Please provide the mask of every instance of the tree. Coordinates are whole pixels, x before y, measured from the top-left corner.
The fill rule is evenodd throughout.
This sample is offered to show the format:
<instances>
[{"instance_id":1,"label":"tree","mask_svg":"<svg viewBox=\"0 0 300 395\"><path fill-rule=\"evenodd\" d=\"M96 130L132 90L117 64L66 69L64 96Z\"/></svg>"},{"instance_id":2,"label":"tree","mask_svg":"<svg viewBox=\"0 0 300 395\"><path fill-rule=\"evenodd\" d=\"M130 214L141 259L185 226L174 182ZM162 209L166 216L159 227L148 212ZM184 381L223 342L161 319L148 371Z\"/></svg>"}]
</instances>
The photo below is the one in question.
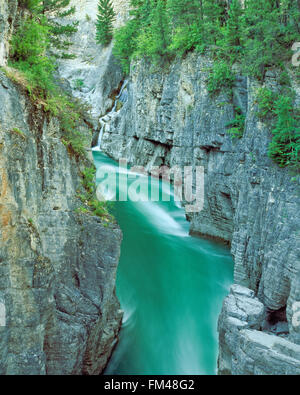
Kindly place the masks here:
<instances>
[{"instance_id":1,"label":"tree","mask_svg":"<svg viewBox=\"0 0 300 395\"><path fill-rule=\"evenodd\" d=\"M280 44L281 39L284 37L282 27L280 23L280 9L277 0L247 0L245 3L245 9L242 28L243 34L243 41L244 51L243 64L245 72L263 80L264 78L266 69L273 66L282 64L286 56L286 48Z\"/></svg>"},{"instance_id":2,"label":"tree","mask_svg":"<svg viewBox=\"0 0 300 395\"><path fill-rule=\"evenodd\" d=\"M223 58L226 57L231 63L237 60L242 50L242 45L241 41L242 35L242 25L241 23L243 12L241 5L240 0L232 0L228 12L228 18L225 26L221 29L223 37L218 43L218 45L221 49L221 54Z\"/></svg>"},{"instance_id":3,"label":"tree","mask_svg":"<svg viewBox=\"0 0 300 395\"><path fill-rule=\"evenodd\" d=\"M170 43L169 25L169 21L166 10L166 4L164 0L151 0L151 11L148 20L148 24L142 26L136 39L136 50L133 54L139 57L145 56L151 58L156 63L164 60L164 57L168 59L168 47Z\"/></svg>"},{"instance_id":4,"label":"tree","mask_svg":"<svg viewBox=\"0 0 300 395\"><path fill-rule=\"evenodd\" d=\"M50 43L49 48L52 56L63 58L73 58L74 56L69 54L66 52L72 44L70 38L77 30L78 22L60 23L60 18L64 18L73 15L75 12L75 6L69 7L71 0L19 0L19 5L26 8L42 23L49 28L49 39Z\"/></svg>"},{"instance_id":5,"label":"tree","mask_svg":"<svg viewBox=\"0 0 300 395\"><path fill-rule=\"evenodd\" d=\"M225 0L203 0L204 27L204 31L205 39L208 44L216 44L217 40L221 37L221 27L225 24L226 20L227 10L227 4Z\"/></svg>"},{"instance_id":6,"label":"tree","mask_svg":"<svg viewBox=\"0 0 300 395\"><path fill-rule=\"evenodd\" d=\"M113 22L115 18L115 14L111 0L99 0L98 8L98 12L96 28L97 29L96 36L96 40L98 44L107 45L110 43L113 37Z\"/></svg>"},{"instance_id":7,"label":"tree","mask_svg":"<svg viewBox=\"0 0 300 395\"><path fill-rule=\"evenodd\" d=\"M171 20L172 25L175 27L180 25L181 28L184 25L191 25L197 21L201 20L201 2L198 0L167 0L167 10Z\"/></svg>"},{"instance_id":8,"label":"tree","mask_svg":"<svg viewBox=\"0 0 300 395\"><path fill-rule=\"evenodd\" d=\"M166 2L163 0L157 0L156 6L154 6L151 16L152 22L152 32L153 40L156 44L156 52L161 56L167 55L167 50L169 43L169 22L166 9Z\"/></svg>"}]
</instances>

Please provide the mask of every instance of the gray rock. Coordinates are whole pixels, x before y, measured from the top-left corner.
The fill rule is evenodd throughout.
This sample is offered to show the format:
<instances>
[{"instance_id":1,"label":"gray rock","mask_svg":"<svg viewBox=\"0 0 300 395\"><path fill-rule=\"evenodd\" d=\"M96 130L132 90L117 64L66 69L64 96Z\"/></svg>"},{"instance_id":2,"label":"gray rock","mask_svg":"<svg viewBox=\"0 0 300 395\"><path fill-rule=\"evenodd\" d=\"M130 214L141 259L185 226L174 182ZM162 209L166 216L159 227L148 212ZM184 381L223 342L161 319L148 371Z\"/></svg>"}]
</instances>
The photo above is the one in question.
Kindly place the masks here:
<instances>
[{"instance_id":1,"label":"gray rock","mask_svg":"<svg viewBox=\"0 0 300 395\"><path fill-rule=\"evenodd\" d=\"M116 225L104 226L98 217L76 214L75 210L80 204L75 195L82 189L80 173L86 166L91 167L92 163L87 160L78 162L70 156L62 142L59 122L34 107L28 97L13 85L4 75L0 73L0 134L0 295L1 311L5 310L5 323L0 328L0 374L99 374L104 368L117 340L122 316L115 292L115 278L120 253L121 231ZM91 132L84 123L80 128L91 140Z\"/></svg>"},{"instance_id":2,"label":"gray rock","mask_svg":"<svg viewBox=\"0 0 300 395\"><path fill-rule=\"evenodd\" d=\"M294 178L288 169L281 169L268 158L268 148L271 138L270 127L257 118L256 92L259 86L257 82L238 76L234 88L234 101L224 92L212 97L207 90L207 80L212 62L206 57L191 53L185 59L173 61L168 71L155 69L145 61L136 62L131 69L128 99L124 106L110 122L110 128L105 130L102 141L102 149L114 159L125 158L132 164L145 166L149 171L154 165L205 166L205 194L204 211L187 215L191 223L191 233L213 237L230 243L235 263L235 283L245 287L242 291L238 289L228 297L227 304L232 306L232 316L222 312L220 327L226 328L229 337L232 329L247 327L258 330L263 324L262 312L264 308L274 312L285 308L289 331L287 337L290 344L300 344L300 325L299 321L300 299L300 247L299 226L300 220L299 177ZM226 126L234 117L234 107L239 105L247 117L243 139L233 140L227 132ZM235 372L227 360L234 351L235 340L230 339L231 351L226 350L225 333L220 344L220 359L220 371ZM248 362L242 365L245 373L256 371L250 357L243 355ZM267 77L266 84L274 87L274 78Z\"/></svg>"},{"instance_id":3,"label":"gray rock","mask_svg":"<svg viewBox=\"0 0 300 395\"><path fill-rule=\"evenodd\" d=\"M72 93L76 97L84 100L90 107L90 112L94 125L95 130L99 127L98 122L99 117L107 112L112 107L114 95L117 92L121 82L124 77L120 66L112 54L112 42L108 47L103 47L96 43L96 23L98 8L98 0L81 0L80 2L72 1L76 8L76 14L70 18L79 22L78 26L78 30L72 38L73 44L69 51L75 56L75 59L65 60L60 60L58 72L62 80L69 83ZM113 1L115 10L117 15L116 24L118 27L126 17L128 13L128 1L122 0Z\"/></svg>"},{"instance_id":4,"label":"gray rock","mask_svg":"<svg viewBox=\"0 0 300 395\"><path fill-rule=\"evenodd\" d=\"M17 6L18 2L17 0L1 0L0 3L0 66L6 65L9 52L9 43L11 35L13 29L13 25L16 17Z\"/></svg>"}]
</instances>

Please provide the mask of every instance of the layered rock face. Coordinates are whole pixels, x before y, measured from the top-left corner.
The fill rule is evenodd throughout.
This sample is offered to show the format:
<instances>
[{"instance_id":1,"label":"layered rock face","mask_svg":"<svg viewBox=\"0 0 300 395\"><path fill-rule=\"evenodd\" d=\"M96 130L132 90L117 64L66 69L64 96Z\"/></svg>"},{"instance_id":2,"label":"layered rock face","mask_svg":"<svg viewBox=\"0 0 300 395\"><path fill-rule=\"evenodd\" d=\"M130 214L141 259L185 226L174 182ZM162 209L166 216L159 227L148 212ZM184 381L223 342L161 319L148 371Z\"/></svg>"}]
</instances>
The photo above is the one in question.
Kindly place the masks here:
<instances>
[{"instance_id":1,"label":"layered rock face","mask_svg":"<svg viewBox=\"0 0 300 395\"><path fill-rule=\"evenodd\" d=\"M5 65L7 61L9 50L9 41L13 27L14 20L16 15L17 5L17 0L0 0L0 66Z\"/></svg>"},{"instance_id":2,"label":"layered rock face","mask_svg":"<svg viewBox=\"0 0 300 395\"><path fill-rule=\"evenodd\" d=\"M121 232L115 224L105 228L98 217L76 214L75 209L80 205L75 194L82 189L80 171L93 165L88 160L79 162L71 158L62 142L59 122L34 107L27 96L22 93L1 73L0 78L0 251L0 374L99 374L105 366L116 341L122 315L115 294L115 277L120 252ZM82 124L82 131L91 136L91 132Z\"/></svg>"},{"instance_id":3,"label":"layered rock face","mask_svg":"<svg viewBox=\"0 0 300 395\"><path fill-rule=\"evenodd\" d=\"M116 343L122 315L115 293L115 279L122 235L117 225L104 226L98 217L77 214L76 209L81 205L76 196L83 188L81 174L86 167L92 167L92 158L84 160L71 157L61 140L62 136L59 121L35 106L25 92L14 84L0 71L0 311L0 374L99 374L104 368ZM17 10L17 1L12 0L6 1L0 0L0 65L6 65L9 41ZM92 131L83 121L80 130L91 142Z\"/></svg>"},{"instance_id":4,"label":"layered rock face","mask_svg":"<svg viewBox=\"0 0 300 395\"><path fill-rule=\"evenodd\" d=\"M95 129L99 126L97 120L100 116L105 114L113 105L114 96L123 78L123 74L120 66L113 56L112 51L113 42L108 47L104 47L96 43L96 26L98 7L98 0L74 0L70 3L76 7L76 14L70 18L78 22L78 30L72 38L73 45L70 49L71 53L77 57L74 59L61 61L58 73L69 84L73 95L85 101L90 107L90 111ZM129 5L129 0L114 0L112 1L116 15L115 24L116 28L120 26L128 16Z\"/></svg>"},{"instance_id":5,"label":"layered rock face","mask_svg":"<svg viewBox=\"0 0 300 395\"><path fill-rule=\"evenodd\" d=\"M220 342L219 373L223 374L262 373L298 373L300 362L299 346L300 342L300 305L299 178L293 178L288 169L279 169L268 157L267 153L271 135L269 127L258 119L256 99L257 83L241 76L237 77L232 98L224 92L213 96L207 92L207 81L211 64L207 57L191 54L184 59L173 63L168 71L156 70L145 62L139 62L132 67L127 101L123 107L109 117L102 140L102 149L115 159L126 158L131 164L146 166L149 171L153 165L205 166L205 204L202 212L189 215L192 233L223 239L230 243L235 262L235 283L243 287L237 291L233 287L232 294L225 301L219 324ZM226 131L226 125L234 119L234 109L238 105L246 116L246 125L243 138L234 140ZM276 73L270 72L265 83L276 89Z\"/></svg>"}]
</instances>

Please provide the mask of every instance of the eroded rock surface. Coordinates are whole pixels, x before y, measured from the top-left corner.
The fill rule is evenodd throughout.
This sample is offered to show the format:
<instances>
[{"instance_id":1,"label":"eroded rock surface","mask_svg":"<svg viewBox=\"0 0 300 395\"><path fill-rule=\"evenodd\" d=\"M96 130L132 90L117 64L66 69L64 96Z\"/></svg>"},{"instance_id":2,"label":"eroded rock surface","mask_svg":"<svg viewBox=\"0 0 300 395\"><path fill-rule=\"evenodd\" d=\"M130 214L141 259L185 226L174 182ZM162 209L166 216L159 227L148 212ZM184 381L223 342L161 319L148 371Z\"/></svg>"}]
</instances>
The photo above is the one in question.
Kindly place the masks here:
<instances>
[{"instance_id":1,"label":"eroded rock surface","mask_svg":"<svg viewBox=\"0 0 300 395\"><path fill-rule=\"evenodd\" d=\"M258 86L256 82L241 76L237 77L232 97L225 93L210 95L207 89L207 80L212 62L206 57L190 53L185 59L176 61L165 71L155 69L143 61L136 63L132 68L128 90L128 99L124 106L115 113L105 129L102 141L102 149L115 159L126 158L131 164L146 166L149 171L155 165L205 166L205 204L202 212L189 215L192 233L223 239L230 243L235 262L235 283L252 290L264 308L265 314L263 330L268 333L268 337L260 336L261 341L274 337L268 344L275 344L279 335L284 334L290 345L287 350L300 344L300 242L299 178L293 176L288 169L281 169L268 158L267 152L271 137L270 128L257 117L256 93ZM239 106L247 118L243 139L232 139L225 126L234 119L234 109ZM220 366L224 365L222 359L235 361L237 357L225 342L223 334L220 338ZM269 72L266 78L266 84L276 89L276 72ZM230 330L225 324L226 312L222 312L220 323L220 334ZM280 364L272 370L273 360L271 356L264 372L279 372ZM238 372L226 362L226 369L220 368L220 372ZM295 364L287 369L282 361L282 373L291 372ZM245 364L240 367L239 373L250 371ZM245 299L245 315L251 306ZM242 348L235 351L242 357ZM252 348L260 347L254 340ZM258 372L260 368L253 368L252 373ZM256 331L260 324L257 320ZM285 359L283 353L279 358Z\"/></svg>"},{"instance_id":2,"label":"eroded rock surface","mask_svg":"<svg viewBox=\"0 0 300 395\"><path fill-rule=\"evenodd\" d=\"M80 173L86 166L93 166L88 160L79 162L70 156L62 142L59 122L36 109L27 96L14 86L4 75L0 73L0 285L0 374L99 374L105 366L116 342L122 316L115 293L115 278L120 252L121 232L115 224L105 228L99 218L75 213L75 209L80 205L76 197L77 192L82 189ZM91 131L82 124L82 131L91 137Z\"/></svg>"},{"instance_id":3,"label":"eroded rock surface","mask_svg":"<svg viewBox=\"0 0 300 395\"><path fill-rule=\"evenodd\" d=\"M73 95L83 100L90 106L90 110L95 128L99 127L97 121L100 116L105 114L113 105L114 97L124 77L120 66L112 54L112 43L106 47L104 47L96 43L96 24L98 8L98 0L75 0L71 3L76 7L76 12L72 19L78 21L78 31L72 38L73 45L70 50L72 54L76 56L75 59L60 61L59 73L62 78L69 83ZM128 8L129 0L114 0L112 1L116 15L115 24L116 28L120 26L128 16L129 9Z\"/></svg>"}]
</instances>

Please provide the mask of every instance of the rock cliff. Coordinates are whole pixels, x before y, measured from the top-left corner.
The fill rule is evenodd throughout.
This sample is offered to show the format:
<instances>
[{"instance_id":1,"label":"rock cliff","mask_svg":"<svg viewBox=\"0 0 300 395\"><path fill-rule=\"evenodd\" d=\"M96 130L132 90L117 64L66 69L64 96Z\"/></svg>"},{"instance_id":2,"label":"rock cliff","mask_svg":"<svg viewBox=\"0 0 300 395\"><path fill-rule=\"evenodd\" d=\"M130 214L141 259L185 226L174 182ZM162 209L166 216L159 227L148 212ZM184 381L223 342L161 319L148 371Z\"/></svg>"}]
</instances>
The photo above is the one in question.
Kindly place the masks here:
<instances>
[{"instance_id":1,"label":"rock cliff","mask_svg":"<svg viewBox=\"0 0 300 395\"><path fill-rule=\"evenodd\" d=\"M183 59L174 61L166 70L155 69L144 61L133 64L123 104L107 117L101 148L114 159L125 157L133 164L146 166L150 170L153 165L205 166L205 205L202 212L188 215L191 225L191 233L221 239L230 244L235 263L235 283L224 303L219 322L220 347L219 374L279 374L300 373L300 292L299 179L293 177L287 169L279 169L266 155L271 136L269 126L257 118L256 82L241 76L237 76L232 97L224 93L213 96L207 92L208 73L212 64L208 57L190 54ZM113 346L120 321L120 314L114 292L114 281L121 235L117 227L105 228L93 217L85 217L74 214L76 189L80 188L79 170L82 165L69 157L60 139L59 123L33 108L25 96L2 75L0 86L0 166L1 170L0 319L0 373L99 373L105 364ZM122 73L111 52L111 46L101 50L94 41L97 0L73 0L77 7L76 19L80 21L73 50L78 58L62 62L59 69L60 76L68 82L73 94L90 104L94 129L99 130L98 118L111 109L123 77ZM5 63L10 28L16 1L2 1L0 25L0 65ZM244 137L234 141L226 131L226 125L233 119L235 106L240 106L246 118ZM118 25L127 17L127 0L115 0ZM276 71L269 71L265 84L276 88ZM299 88L296 100L300 101Z\"/></svg>"},{"instance_id":2,"label":"rock cliff","mask_svg":"<svg viewBox=\"0 0 300 395\"><path fill-rule=\"evenodd\" d=\"M144 61L138 62L132 66L128 89L128 100L119 111L111 115L103 135L102 149L113 158L127 158L132 164L145 166L150 170L153 165L205 166L205 204L202 212L188 215L191 222L191 233L223 239L230 244L235 263L235 283L244 288L233 288L231 295L226 299L219 323L220 343L219 373L284 373L299 372L300 356L299 352L300 336L299 314L300 306L299 178L293 178L288 169L280 169L268 158L267 151L271 136L269 127L258 119L256 99L257 83L242 76L237 76L232 98L225 93L212 96L207 89L208 74L212 64L207 57L190 53L185 59L173 62L168 70L156 70ZM236 105L240 107L246 117L246 125L243 138L233 140L226 130L226 125L234 119L234 109ZM269 71L266 80L266 86L276 86L276 72ZM238 313L235 305L241 305Z\"/></svg>"},{"instance_id":3,"label":"rock cliff","mask_svg":"<svg viewBox=\"0 0 300 395\"><path fill-rule=\"evenodd\" d=\"M115 293L115 277L120 253L121 233L117 225L104 226L98 217L75 213L80 204L76 196L83 188L81 174L85 167L92 167L91 160L78 160L69 154L61 140L62 134L59 122L32 103L26 92L14 84L0 70L0 287L0 374L99 374L104 368L116 342L122 316ZM0 1L1 16L0 23L0 64L6 64L7 44L15 11L15 1ZM92 134L89 126L82 121L81 130L91 141Z\"/></svg>"}]
</instances>

